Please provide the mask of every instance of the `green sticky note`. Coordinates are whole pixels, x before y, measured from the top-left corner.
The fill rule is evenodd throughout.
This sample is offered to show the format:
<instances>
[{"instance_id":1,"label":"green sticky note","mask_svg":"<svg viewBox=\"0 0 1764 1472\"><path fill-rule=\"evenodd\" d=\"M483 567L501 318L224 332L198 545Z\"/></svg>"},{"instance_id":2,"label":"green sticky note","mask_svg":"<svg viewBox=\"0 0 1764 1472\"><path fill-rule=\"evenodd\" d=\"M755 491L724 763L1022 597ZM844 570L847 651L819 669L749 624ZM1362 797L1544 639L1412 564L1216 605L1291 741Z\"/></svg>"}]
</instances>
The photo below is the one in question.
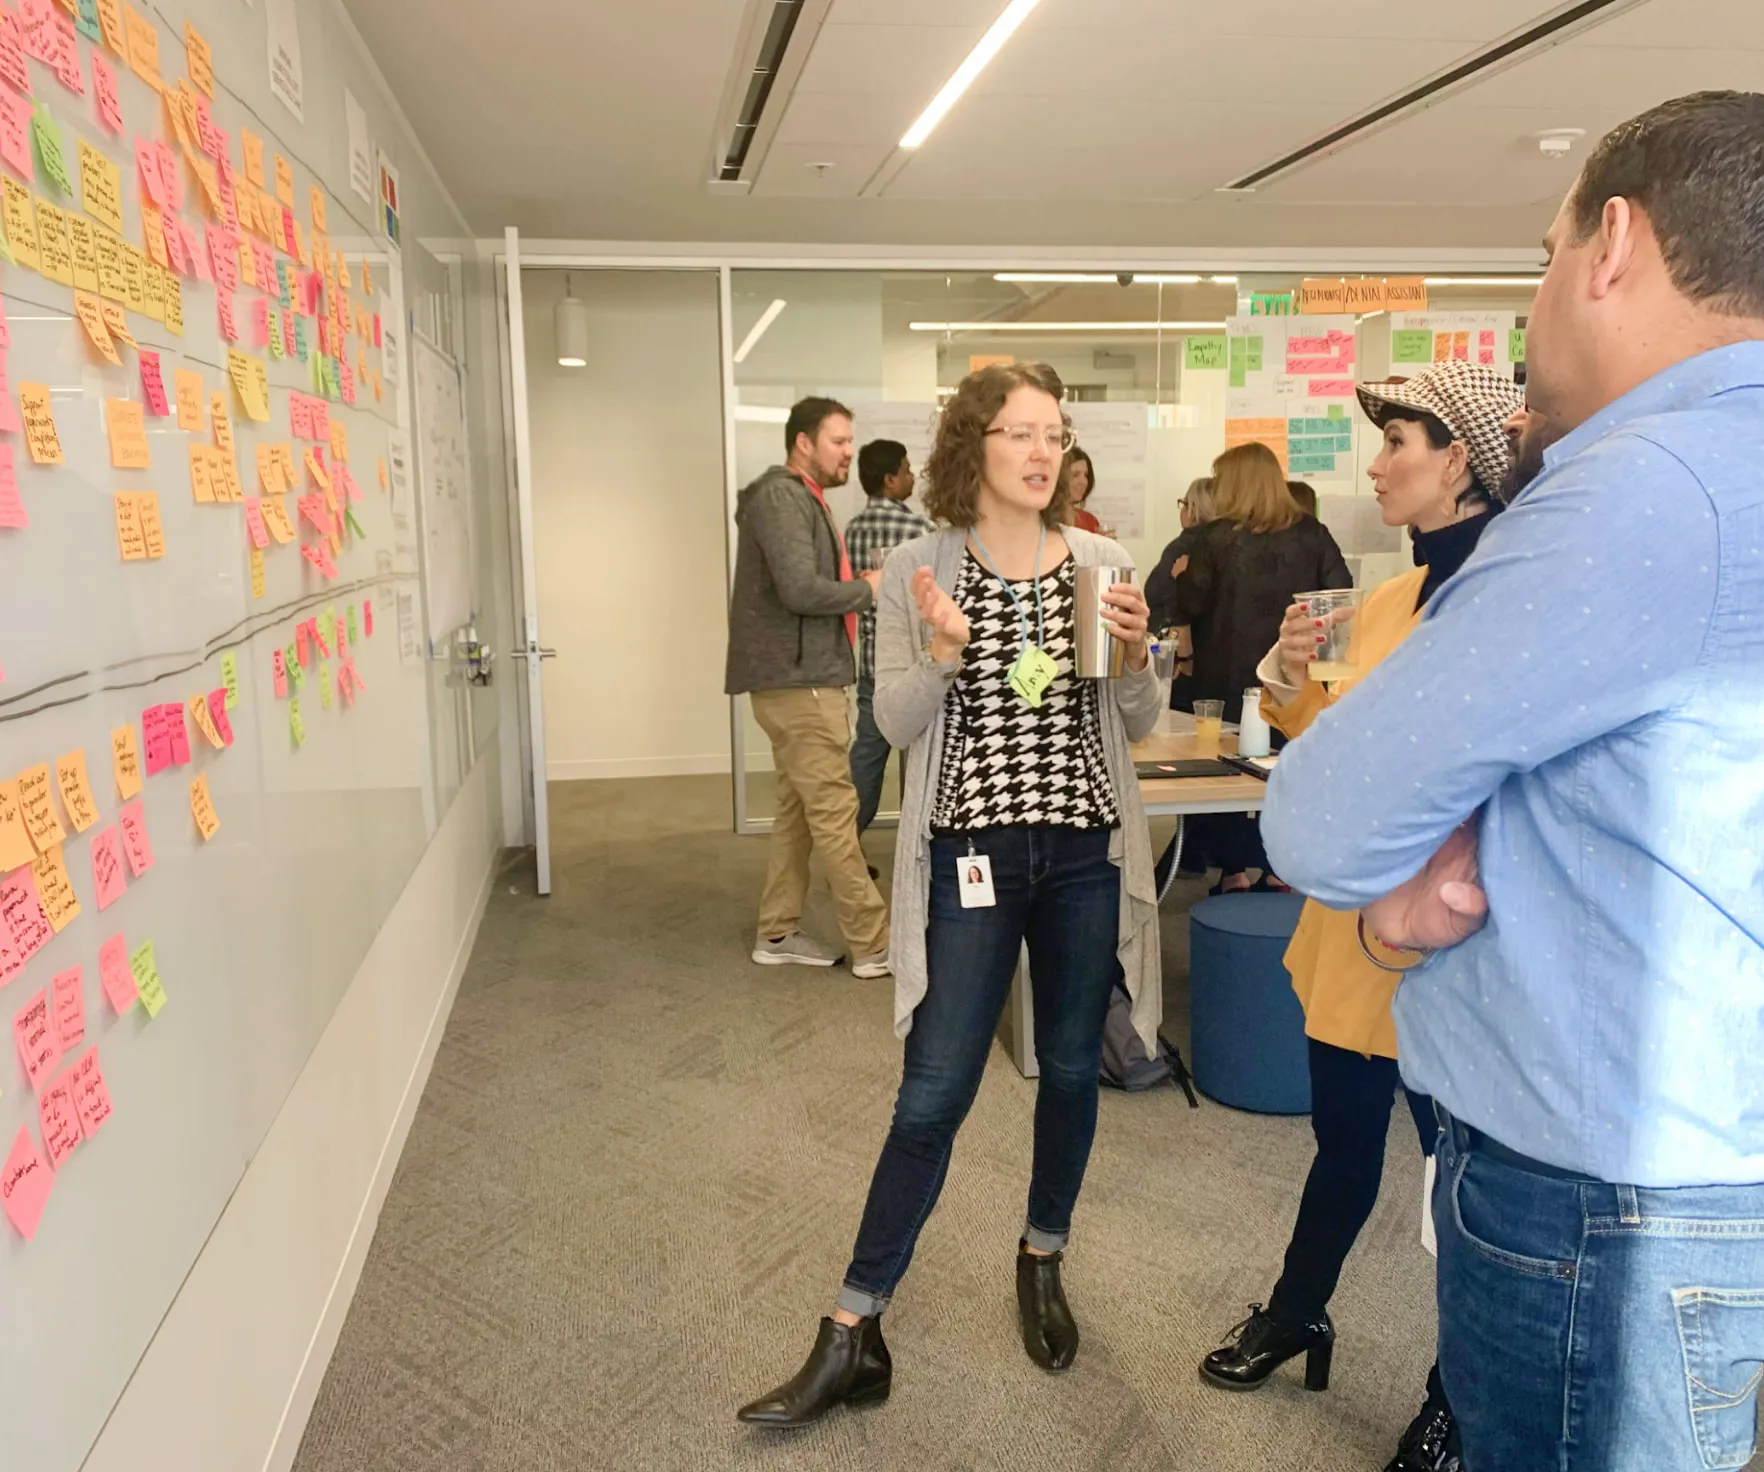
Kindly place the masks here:
<instances>
[{"instance_id":1,"label":"green sticky note","mask_svg":"<svg viewBox=\"0 0 1764 1472\"><path fill-rule=\"evenodd\" d=\"M353 645L359 642L358 623L358 610L356 605L348 605L346 618L348 642ZM352 514L350 518L353 521Z\"/></svg>"},{"instance_id":2,"label":"green sticky note","mask_svg":"<svg viewBox=\"0 0 1764 1472\"><path fill-rule=\"evenodd\" d=\"M1261 336L1247 338L1247 355L1246 368L1252 372L1258 372L1263 371L1264 340Z\"/></svg>"},{"instance_id":3,"label":"green sticky note","mask_svg":"<svg viewBox=\"0 0 1764 1472\"><path fill-rule=\"evenodd\" d=\"M1185 341L1185 371L1207 371L1224 369L1227 365L1227 338L1223 335L1188 336Z\"/></svg>"},{"instance_id":4,"label":"green sticky note","mask_svg":"<svg viewBox=\"0 0 1764 1472\"><path fill-rule=\"evenodd\" d=\"M305 318L297 315L295 322L295 332L294 355L298 358L304 360L308 357L308 338Z\"/></svg>"},{"instance_id":5,"label":"green sticky note","mask_svg":"<svg viewBox=\"0 0 1764 1472\"><path fill-rule=\"evenodd\" d=\"M238 672L236 651L228 651L222 655L220 663L221 678L226 691L225 700L225 709L230 711L236 707L238 699Z\"/></svg>"},{"instance_id":6,"label":"green sticky note","mask_svg":"<svg viewBox=\"0 0 1764 1472\"><path fill-rule=\"evenodd\" d=\"M365 530L354 516L352 509L346 507L344 511L346 522L356 537L365 539ZM349 637L352 642L356 641L353 624L353 610L351 610L351 624Z\"/></svg>"},{"instance_id":7,"label":"green sticky note","mask_svg":"<svg viewBox=\"0 0 1764 1472\"><path fill-rule=\"evenodd\" d=\"M99 42L102 37L97 0L78 0L75 22L77 30L92 42Z\"/></svg>"},{"instance_id":8,"label":"green sticky note","mask_svg":"<svg viewBox=\"0 0 1764 1472\"><path fill-rule=\"evenodd\" d=\"M300 706L299 697L294 697L290 699L289 712L289 722L291 738L296 747L303 745L306 738Z\"/></svg>"},{"instance_id":9,"label":"green sticky note","mask_svg":"<svg viewBox=\"0 0 1764 1472\"><path fill-rule=\"evenodd\" d=\"M1433 333L1426 329L1397 329L1391 333L1391 363L1431 363L1433 359Z\"/></svg>"},{"instance_id":10,"label":"green sticky note","mask_svg":"<svg viewBox=\"0 0 1764 1472\"><path fill-rule=\"evenodd\" d=\"M320 661L318 669L318 678L320 689L321 707L328 710L332 704L332 693L328 662Z\"/></svg>"},{"instance_id":11,"label":"green sticky note","mask_svg":"<svg viewBox=\"0 0 1764 1472\"><path fill-rule=\"evenodd\" d=\"M285 356L282 338L280 312L272 310L267 313L268 337L268 345L271 355L277 359Z\"/></svg>"},{"instance_id":12,"label":"green sticky note","mask_svg":"<svg viewBox=\"0 0 1764 1472\"><path fill-rule=\"evenodd\" d=\"M1517 328L1509 330L1508 341L1508 357L1511 362L1518 363L1526 361L1525 354L1525 329Z\"/></svg>"},{"instance_id":13,"label":"green sticky note","mask_svg":"<svg viewBox=\"0 0 1764 1472\"><path fill-rule=\"evenodd\" d=\"M296 646L291 644L286 651L285 664L287 668L295 690L303 688L306 676L304 668L298 663Z\"/></svg>"},{"instance_id":14,"label":"green sticky note","mask_svg":"<svg viewBox=\"0 0 1764 1472\"><path fill-rule=\"evenodd\" d=\"M65 162L60 131L44 105L40 103L36 106L32 119L32 131L40 164L44 172L63 194L72 194L72 188Z\"/></svg>"},{"instance_id":15,"label":"green sticky note","mask_svg":"<svg viewBox=\"0 0 1764 1472\"><path fill-rule=\"evenodd\" d=\"M1229 371L1228 386L1232 388L1244 388L1246 384L1246 366L1243 358L1234 358L1231 363Z\"/></svg>"},{"instance_id":16,"label":"green sticky note","mask_svg":"<svg viewBox=\"0 0 1764 1472\"><path fill-rule=\"evenodd\" d=\"M1336 403L1328 406L1327 413L1327 417L1331 419L1343 419L1345 416L1345 409L1343 405Z\"/></svg>"},{"instance_id":17,"label":"green sticky note","mask_svg":"<svg viewBox=\"0 0 1764 1472\"><path fill-rule=\"evenodd\" d=\"M166 994L157 971L153 941L147 941L130 954L130 967L135 979L142 1004L150 1019L156 1018L166 1002Z\"/></svg>"}]
</instances>

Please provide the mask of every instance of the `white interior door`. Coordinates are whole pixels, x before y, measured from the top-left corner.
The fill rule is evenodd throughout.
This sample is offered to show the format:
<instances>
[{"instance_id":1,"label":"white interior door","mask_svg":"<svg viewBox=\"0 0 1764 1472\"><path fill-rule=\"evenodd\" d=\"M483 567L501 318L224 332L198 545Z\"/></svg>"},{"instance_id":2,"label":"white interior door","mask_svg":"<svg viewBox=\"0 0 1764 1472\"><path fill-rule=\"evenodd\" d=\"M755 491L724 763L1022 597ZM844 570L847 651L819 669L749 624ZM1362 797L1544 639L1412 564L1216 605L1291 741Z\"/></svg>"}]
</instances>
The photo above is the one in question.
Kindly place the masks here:
<instances>
[{"instance_id":1,"label":"white interior door","mask_svg":"<svg viewBox=\"0 0 1764 1472\"><path fill-rule=\"evenodd\" d=\"M509 226L505 232L505 269L510 380L514 437L516 508L520 554L519 582L522 619L510 665L524 666L528 713L530 756L527 777L530 787L539 894L549 895L551 887L543 683L543 661L555 654L541 643L534 531L532 452L530 434L525 329L518 230Z\"/></svg>"}]
</instances>

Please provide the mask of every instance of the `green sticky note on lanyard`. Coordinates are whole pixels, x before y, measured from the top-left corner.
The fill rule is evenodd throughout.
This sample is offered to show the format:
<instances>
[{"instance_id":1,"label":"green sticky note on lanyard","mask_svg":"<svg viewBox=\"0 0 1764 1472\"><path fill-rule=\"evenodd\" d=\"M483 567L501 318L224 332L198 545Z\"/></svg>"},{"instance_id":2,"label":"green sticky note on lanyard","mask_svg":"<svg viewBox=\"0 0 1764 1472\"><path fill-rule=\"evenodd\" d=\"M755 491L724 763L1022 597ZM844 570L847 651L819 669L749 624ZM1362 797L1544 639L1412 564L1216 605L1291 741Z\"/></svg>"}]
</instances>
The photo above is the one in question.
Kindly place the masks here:
<instances>
[{"instance_id":1,"label":"green sticky note on lanyard","mask_svg":"<svg viewBox=\"0 0 1764 1472\"><path fill-rule=\"evenodd\" d=\"M1009 687L1033 708L1040 708L1046 690L1058 673L1058 668L1054 661L1036 645L1030 643L1023 650L1007 676Z\"/></svg>"},{"instance_id":2,"label":"green sticky note on lanyard","mask_svg":"<svg viewBox=\"0 0 1764 1472\"><path fill-rule=\"evenodd\" d=\"M39 161L45 174L63 194L72 194L72 185L67 171L59 128L43 104L38 103L32 116L32 130Z\"/></svg>"}]
</instances>

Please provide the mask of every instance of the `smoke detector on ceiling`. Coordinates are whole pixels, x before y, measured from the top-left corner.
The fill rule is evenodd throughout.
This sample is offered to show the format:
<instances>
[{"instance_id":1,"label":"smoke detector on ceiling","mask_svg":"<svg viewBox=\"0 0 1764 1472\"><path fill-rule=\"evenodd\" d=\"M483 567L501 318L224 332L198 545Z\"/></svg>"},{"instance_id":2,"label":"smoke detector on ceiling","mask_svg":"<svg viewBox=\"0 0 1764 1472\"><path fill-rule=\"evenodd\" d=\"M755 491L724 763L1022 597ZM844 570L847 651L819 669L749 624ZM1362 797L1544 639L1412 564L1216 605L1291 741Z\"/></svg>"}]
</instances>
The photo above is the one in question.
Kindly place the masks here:
<instances>
[{"instance_id":1,"label":"smoke detector on ceiling","mask_svg":"<svg viewBox=\"0 0 1764 1472\"><path fill-rule=\"evenodd\" d=\"M1586 136L1586 130L1581 128L1556 128L1542 131L1534 135L1540 153L1549 158L1558 159L1568 155L1577 141Z\"/></svg>"}]
</instances>

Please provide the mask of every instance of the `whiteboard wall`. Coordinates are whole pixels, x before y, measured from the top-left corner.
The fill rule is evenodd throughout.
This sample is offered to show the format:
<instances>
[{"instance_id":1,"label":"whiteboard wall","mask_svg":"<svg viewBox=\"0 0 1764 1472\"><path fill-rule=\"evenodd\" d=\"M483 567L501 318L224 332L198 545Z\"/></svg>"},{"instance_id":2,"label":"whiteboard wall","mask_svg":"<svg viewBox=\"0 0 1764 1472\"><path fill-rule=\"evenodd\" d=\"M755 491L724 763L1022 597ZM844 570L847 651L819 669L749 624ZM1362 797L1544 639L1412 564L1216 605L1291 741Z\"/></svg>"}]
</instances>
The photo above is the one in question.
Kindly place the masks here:
<instances>
[{"instance_id":1,"label":"whiteboard wall","mask_svg":"<svg viewBox=\"0 0 1764 1472\"><path fill-rule=\"evenodd\" d=\"M470 458L461 375L457 364L424 336L413 333L412 340L426 594L430 629L438 639L471 622L473 615Z\"/></svg>"},{"instance_id":2,"label":"whiteboard wall","mask_svg":"<svg viewBox=\"0 0 1764 1472\"><path fill-rule=\"evenodd\" d=\"M242 179L244 128L264 140L266 192L276 193L276 157L285 158L310 258L313 185L321 186L329 240L349 265L351 307L382 316L382 337L347 337L358 402L329 401L361 498L338 494L356 520L327 577L299 551L322 540L309 524L264 550L262 593L254 593L244 505L195 501L188 449L215 440L206 397L225 395L244 494L258 494L257 446L290 444L305 494L318 490L290 421L290 394L315 392L310 363L273 356L252 339L255 288L241 282L232 303L244 353L266 366L269 420L255 424L229 380L216 285L182 277L182 335L132 309L123 319L142 350L157 352L168 397L179 369L202 375L203 428L146 417L147 467L117 468L106 435L106 400L145 401L138 352L124 345L119 368L100 358L74 318L74 291L23 265L0 265L0 294L9 327L6 398L16 405L21 384L46 384L65 464L33 465L22 435L2 432L29 527L0 530L0 781L82 749L99 819L79 834L61 797L52 799L79 913L0 988L5 1021L77 965L86 1032L49 1077L96 1051L113 1112L61 1165L33 1241L0 1218L0 1417L8 1429L7 1466L57 1472L78 1467L423 851L473 753L457 736L467 695L431 660L401 656L397 596L421 575L416 538L398 527L378 470L408 412L408 378L383 343L401 341L409 283L430 289L441 273L417 241L419 230L456 233L338 11L316 0L191 0L135 10L138 48L150 30L168 83L186 76L185 21L212 47L213 120ZM158 93L103 43L75 33L80 95L40 59L26 62L31 96L53 118L73 175L71 196L59 194L34 152L32 194L85 214L78 159L82 141L118 165L125 243L145 243L135 137L182 149ZM155 862L102 912L96 904L93 847L120 819L110 734L155 707L221 688L226 657L237 662L231 746L212 748L186 716L190 762L144 778L143 810ZM353 701L339 690L336 648L322 677L316 659L299 694L305 742L296 742L272 662L301 622L331 615L355 621ZM401 165L401 253L387 246L372 204L352 191L349 89L373 146ZM130 950L151 939L166 1001L151 1021L138 1002L118 1016L100 983L100 949L118 934ZM23 1129L42 1148L39 1099L12 1044L0 1069L0 1156ZM165 555L123 561L114 512L117 491L157 494ZM123 132L110 130L99 114L93 52L116 71ZM180 156L185 218L202 236L211 219L190 163ZM192 813L191 782L204 777L221 827L205 843ZM32 2L23 14L53 27L61 6ZM23 184L19 168L0 161L0 177ZM383 397L362 389L379 373Z\"/></svg>"}]
</instances>

